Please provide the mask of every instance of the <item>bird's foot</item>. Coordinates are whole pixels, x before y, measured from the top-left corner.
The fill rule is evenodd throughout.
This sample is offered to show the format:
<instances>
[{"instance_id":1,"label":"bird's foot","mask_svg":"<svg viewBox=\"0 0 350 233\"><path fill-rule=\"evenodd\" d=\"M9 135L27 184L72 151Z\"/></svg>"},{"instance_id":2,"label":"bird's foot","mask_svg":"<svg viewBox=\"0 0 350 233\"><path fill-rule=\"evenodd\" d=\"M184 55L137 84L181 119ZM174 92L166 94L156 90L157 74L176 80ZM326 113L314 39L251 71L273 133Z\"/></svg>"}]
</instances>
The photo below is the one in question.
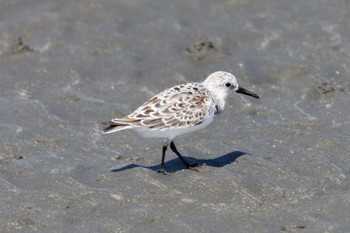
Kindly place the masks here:
<instances>
[{"instance_id":1,"label":"bird's foot","mask_svg":"<svg viewBox=\"0 0 350 233\"><path fill-rule=\"evenodd\" d=\"M159 169L158 171L157 169L157 172L162 174L165 175L170 175L174 172L168 172L163 169Z\"/></svg>"},{"instance_id":2,"label":"bird's foot","mask_svg":"<svg viewBox=\"0 0 350 233\"><path fill-rule=\"evenodd\" d=\"M195 163L196 164L190 164L186 165L187 169L192 170L198 172L200 171L196 168L203 166L201 165L203 164L199 164Z\"/></svg>"}]
</instances>

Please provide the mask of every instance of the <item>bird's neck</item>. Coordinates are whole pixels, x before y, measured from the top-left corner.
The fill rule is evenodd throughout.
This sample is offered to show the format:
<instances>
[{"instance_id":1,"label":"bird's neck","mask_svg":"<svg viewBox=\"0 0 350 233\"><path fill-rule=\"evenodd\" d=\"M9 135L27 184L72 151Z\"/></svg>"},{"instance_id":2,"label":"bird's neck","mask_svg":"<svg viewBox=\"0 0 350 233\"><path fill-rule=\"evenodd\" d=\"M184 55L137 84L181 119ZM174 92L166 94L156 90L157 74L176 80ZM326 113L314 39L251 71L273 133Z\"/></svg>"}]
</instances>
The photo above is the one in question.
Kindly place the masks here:
<instances>
[{"instance_id":1,"label":"bird's neck","mask_svg":"<svg viewBox=\"0 0 350 233\"><path fill-rule=\"evenodd\" d=\"M211 97L215 103L216 107L215 106L216 110L215 110L217 114L221 113L224 109L225 107L225 103L227 95L218 95L218 93L215 93L211 95Z\"/></svg>"},{"instance_id":2,"label":"bird's neck","mask_svg":"<svg viewBox=\"0 0 350 233\"><path fill-rule=\"evenodd\" d=\"M226 99L228 95L224 92L223 91L219 91L211 86L212 85L204 85L205 89L209 92L211 97L214 101L217 106L218 111L221 112L224 110L225 104Z\"/></svg>"},{"instance_id":3,"label":"bird's neck","mask_svg":"<svg viewBox=\"0 0 350 233\"><path fill-rule=\"evenodd\" d=\"M221 105L217 104L216 103L215 108L214 114L217 115L221 113L224 109L224 105L226 104Z\"/></svg>"}]
</instances>

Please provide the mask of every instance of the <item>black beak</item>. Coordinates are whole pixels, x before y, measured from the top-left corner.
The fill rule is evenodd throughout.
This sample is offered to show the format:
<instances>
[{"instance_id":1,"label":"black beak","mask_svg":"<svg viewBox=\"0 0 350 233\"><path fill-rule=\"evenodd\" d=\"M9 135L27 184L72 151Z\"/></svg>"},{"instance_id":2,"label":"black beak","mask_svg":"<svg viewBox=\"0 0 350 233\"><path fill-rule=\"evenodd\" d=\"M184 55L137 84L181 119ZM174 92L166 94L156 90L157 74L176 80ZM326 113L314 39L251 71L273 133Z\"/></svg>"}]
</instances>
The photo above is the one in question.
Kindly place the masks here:
<instances>
[{"instance_id":1,"label":"black beak","mask_svg":"<svg viewBox=\"0 0 350 233\"><path fill-rule=\"evenodd\" d=\"M236 92L242 94L248 95L258 99L260 99L260 97L256 94L244 88L241 87L240 86Z\"/></svg>"}]
</instances>

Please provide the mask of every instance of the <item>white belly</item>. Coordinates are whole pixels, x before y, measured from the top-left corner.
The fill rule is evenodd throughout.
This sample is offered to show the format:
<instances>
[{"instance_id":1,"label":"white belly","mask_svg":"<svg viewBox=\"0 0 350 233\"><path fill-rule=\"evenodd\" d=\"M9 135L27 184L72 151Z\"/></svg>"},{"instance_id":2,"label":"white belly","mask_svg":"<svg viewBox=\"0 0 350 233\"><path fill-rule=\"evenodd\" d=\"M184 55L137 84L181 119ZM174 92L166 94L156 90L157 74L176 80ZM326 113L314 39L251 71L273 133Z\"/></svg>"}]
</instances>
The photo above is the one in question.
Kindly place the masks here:
<instances>
[{"instance_id":1,"label":"white belly","mask_svg":"<svg viewBox=\"0 0 350 233\"><path fill-rule=\"evenodd\" d=\"M174 139L178 136L194 132L203 129L213 122L214 117L209 117L199 125L191 126L186 127L186 126L179 128L172 128L163 130L151 129L147 127L141 127L133 128L133 131L134 130L143 137L160 138L166 138L170 140Z\"/></svg>"}]
</instances>

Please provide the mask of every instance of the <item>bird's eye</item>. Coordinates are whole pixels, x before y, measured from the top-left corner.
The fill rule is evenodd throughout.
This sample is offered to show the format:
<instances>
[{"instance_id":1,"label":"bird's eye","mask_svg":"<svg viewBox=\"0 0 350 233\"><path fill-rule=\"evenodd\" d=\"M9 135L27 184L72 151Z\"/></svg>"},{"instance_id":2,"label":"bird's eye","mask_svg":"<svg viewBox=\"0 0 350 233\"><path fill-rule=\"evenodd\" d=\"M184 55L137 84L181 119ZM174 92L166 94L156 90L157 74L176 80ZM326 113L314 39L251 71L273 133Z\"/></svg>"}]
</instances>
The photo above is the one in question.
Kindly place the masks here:
<instances>
[{"instance_id":1,"label":"bird's eye","mask_svg":"<svg viewBox=\"0 0 350 233\"><path fill-rule=\"evenodd\" d=\"M231 83L226 83L226 85L225 83L226 87L230 87L231 85Z\"/></svg>"}]
</instances>

